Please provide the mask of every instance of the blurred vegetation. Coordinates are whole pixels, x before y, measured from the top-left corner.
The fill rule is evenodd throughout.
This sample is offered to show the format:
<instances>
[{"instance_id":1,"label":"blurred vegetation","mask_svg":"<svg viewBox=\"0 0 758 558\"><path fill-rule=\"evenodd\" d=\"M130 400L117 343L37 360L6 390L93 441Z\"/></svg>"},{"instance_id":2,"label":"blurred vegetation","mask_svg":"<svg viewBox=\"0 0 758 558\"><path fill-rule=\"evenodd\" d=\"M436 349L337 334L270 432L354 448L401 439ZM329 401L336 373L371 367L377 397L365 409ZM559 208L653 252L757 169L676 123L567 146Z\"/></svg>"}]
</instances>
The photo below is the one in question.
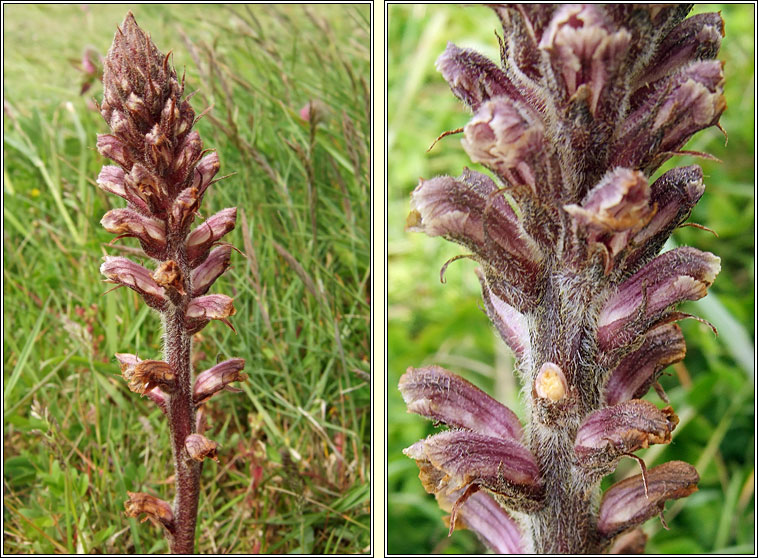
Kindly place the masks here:
<instances>
[{"instance_id":1,"label":"blurred vegetation","mask_svg":"<svg viewBox=\"0 0 758 558\"><path fill-rule=\"evenodd\" d=\"M98 223L105 211L124 203L98 190L94 181L105 160L94 150L96 134L108 131L92 100L102 98L101 82L89 79L91 89L79 95L86 76L77 69L87 47L104 56L119 24L129 8L164 53L170 51L179 74L186 70L187 92L199 91L192 101L196 113L214 107L198 124L205 147L218 149L222 175L236 173L211 188L202 209L204 218L229 205L241 209L236 229L226 239L242 252L233 254L233 268L214 285L215 291L235 296L237 336L216 322L195 339L196 370L206 369L222 358L241 357L247 360L244 393L222 395L208 403L208 437L220 443L220 464L208 462L203 470L197 538L197 553L366 553L370 546L370 123L370 6L223 5L4 5L4 92L3 259L4 553L154 553L168 550L162 534L123 515L126 490L147 492L173 500L172 461L167 426L160 411L148 400L128 391L112 353L122 351L158 358L161 345L160 321L127 288L108 294L98 270L103 254L121 255L133 242L116 242ZM306 122L299 113L312 100L320 119Z\"/></svg>"},{"instance_id":2,"label":"blurred vegetation","mask_svg":"<svg viewBox=\"0 0 758 558\"><path fill-rule=\"evenodd\" d=\"M455 135L444 139L426 152L438 134L464 126L470 117L433 66L449 40L499 61L495 31L501 29L494 13L482 6L390 5L389 9L388 56L389 195L388 208L388 553L479 553L483 548L471 532L461 531L448 538L436 500L422 489L415 463L401 454L403 448L436 430L430 422L407 412L396 387L400 375L409 367L437 363L467 378L523 416L509 352L495 334L481 308L481 291L470 260L457 261L446 271L446 284L440 284L439 271L443 263L463 250L451 243L404 231L410 194L420 178L444 174L459 176L464 165L472 166ZM699 133L686 148L712 153L723 163L678 156L658 173L671 167L700 163L706 176L706 192L689 220L716 230L718 237L694 228L680 228L674 236L675 241L720 255L723 268L707 298L682 309L706 317L719 328L720 336L715 338L709 328L693 320L680 322L689 348L685 361L669 369L662 382L681 421L670 446L657 446L640 453L650 465L680 458L695 465L701 476L698 493L667 505L665 516L671 529L667 532L656 519L645 523L649 553L754 553L754 201L754 5L699 5L694 12L721 10L727 28L719 59L725 60L727 110L720 121L728 134L728 146L717 128ZM607 484L638 471L636 463L627 459ZM654 393L647 397L660 406Z\"/></svg>"}]
</instances>

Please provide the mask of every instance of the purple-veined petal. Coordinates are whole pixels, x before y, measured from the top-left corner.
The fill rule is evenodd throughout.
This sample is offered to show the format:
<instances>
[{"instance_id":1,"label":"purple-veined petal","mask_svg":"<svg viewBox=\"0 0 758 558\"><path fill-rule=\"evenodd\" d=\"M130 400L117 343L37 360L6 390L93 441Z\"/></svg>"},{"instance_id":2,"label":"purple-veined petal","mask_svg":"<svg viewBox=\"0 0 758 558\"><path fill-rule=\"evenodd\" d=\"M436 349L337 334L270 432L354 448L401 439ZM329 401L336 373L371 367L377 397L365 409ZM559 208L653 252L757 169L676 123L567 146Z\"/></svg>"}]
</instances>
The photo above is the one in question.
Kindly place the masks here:
<instances>
[{"instance_id":1,"label":"purple-veined petal","mask_svg":"<svg viewBox=\"0 0 758 558\"><path fill-rule=\"evenodd\" d=\"M225 244L216 247L211 250L205 261L194 269L192 273L192 280L193 296L199 296L205 294L218 277L224 273L230 266L231 253L232 247Z\"/></svg>"},{"instance_id":2,"label":"purple-veined petal","mask_svg":"<svg viewBox=\"0 0 758 558\"><path fill-rule=\"evenodd\" d=\"M505 97L497 97L482 104L472 119L464 128L464 136L462 144L472 161L483 164L505 179L512 187L527 186L532 192L537 193L536 175L541 161L536 155L540 153L544 138L543 124L531 112Z\"/></svg>"},{"instance_id":3,"label":"purple-veined petal","mask_svg":"<svg viewBox=\"0 0 758 558\"><path fill-rule=\"evenodd\" d=\"M639 349L625 356L612 372L605 387L605 399L608 405L613 405L631 399L635 399L643 396L657 379L663 369L670 365L680 361L684 358L686 351L686 346L680 327L675 324L665 324L649 331Z\"/></svg>"},{"instance_id":4,"label":"purple-veined petal","mask_svg":"<svg viewBox=\"0 0 758 558\"><path fill-rule=\"evenodd\" d=\"M650 186L650 202L657 207L657 211L648 224L631 239L632 251L625 257L621 267L625 272L634 271L657 255L675 228L687 219L692 209L704 192L702 169L697 165L675 168L665 173Z\"/></svg>"},{"instance_id":5,"label":"purple-veined petal","mask_svg":"<svg viewBox=\"0 0 758 558\"><path fill-rule=\"evenodd\" d=\"M681 247L658 256L618 286L617 292L609 298L602 310L598 319L598 341L601 348L606 351L627 343L663 317L669 308L680 302L702 298L720 270L720 259L712 254L689 247Z\"/></svg>"},{"instance_id":6,"label":"purple-veined petal","mask_svg":"<svg viewBox=\"0 0 758 558\"><path fill-rule=\"evenodd\" d=\"M187 252L191 267L195 267L204 261L207 256L212 245L234 228L236 222L237 208L226 208L208 218L207 220L195 228L189 235L187 239Z\"/></svg>"},{"instance_id":7,"label":"purple-veined petal","mask_svg":"<svg viewBox=\"0 0 758 558\"><path fill-rule=\"evenodd\" d=\"M161 260L166 248L165 226L163 221L142 215L128 208L120 208L108 211L101 220L101 224L107 231L120 237L133 237L138 238L143 249L150 256Z\"/></svg>"},{"instance_id":8,"label":"purple-veined petal","mask_svg":"<svg viewBox=\"0 0 758 558\"><path fill-rule=\"evenodd\" d=\"M421 477L427 492L434 493L444 490L450 492L466 488L473 484L497 494L501 501L514 509L526 510L539 508L543 494L543 488L540 482L539 469L532 454L521 444L509 438L495 438L470 431L449 431L433 435L404 450L405 454L417 461L422 472ZM431 467L424 471L424 463Z\"/></svg>"},{"instance_id":9,"label":"purple-veined petal","mask_svg":"<svg viewBox=\"0 0 758 558\"><path fill-rule=\"evenodd\" d=\"M539 271L540 249L531 237L525 232L513 210L489 177L466 169L461 177L457 179L447 176L422 181L412 194L411 209L407 223L407 230L425 233L431 237L440 236L463 245L472 250L480 261L488 268L496 267L492 274L508 287L497 291L499 297L506 298L508 303L520 309L537 301L532 296ZM491 283L490 287L494 289L498 285Z\"/></svg>"},{"instance_id":10,"label":"purple-veined petal","mask_svg":"<svg viewBox=\"0 0 758 558\"><path fill-rule=\"evenodd\" d=\"M484 544L498 554L521 554L525 552L522 535L519 527L502 506L489 494L483 491L478 491L470 496L457 508L455 528L465 528L473 531ZM455 503L463 494L463 490L452 493L448 496L438 494L437 500L441 508L450 513Z\"/></svg>"},{"instance_id":11,"label":"purple-veined petal","mask_svg":"<svg viewBox=\"0 0 758 558\"><path fill-rule=\"evenodd\" d=\"M443 53L436 61L436 67L450 86L453 93L476 112L482 103L498 96L508 96L515 99L521 99L522 95L518 90L508 79L503 71L493 62L475 51L460 48L448 41L447 47Z\"/></svg>"},{"instance_id":12,"label":"purple-veined petal","mask_svg":"<svg viewBox=\"0 0 758 558\"><path fill-rule=\"evenodd\" d=\"M519 359L529 359L531 355L531 344L525 316L499 297L491 290L483 273L478 268L476 271L482 287L484 305L488 316L498 331L503 340Z\"/></svg>"},{"instance_id":13,"label":"purple-veined petal","mask_svg":"<svg viewBox=\"0 0 758 558\"><path fill-rule=\"evenodd\" d=\"M577 431L574 448L579 465L590 470L598 470L604 475L612 471L618 458L642 448L647 448L651 444L668 444L671 440L671 433L678 423L678 418L670 406L660 410L653 404L645 400L633 399L595 411L587 417Z\"/></svg>"},{"instance_id":14,"label":"purple-veined petal","mask_svg":"<svg viewBox=\"0 0 758 558\"><path fill-rule=\"evenodd\" d=\"M422 368L411 368L400 378L399 387L409 411L455 428L462 428L497 438L511 438L520 442L522 435L521 425L517 416L509 409L466 380L438 366L431 366Z\"/></svg>"},{"instance_id":15,"label":"purple-veined petal","mask_svg":"<svg viewBox=\"0 0 758 558\"><path fill-rule=\"evenodd\" d=\"M686 497L696 491L699 475L693 466L680 461L672 461L647 470L648 489L646 493L641 474L613 484L604 494L600 507L597 527L600 534L608 538L637 525L662 512L666 500Z\"/></svg>"},{"instance_id":16,"label":"purple-veined petal","mask_svg":"<svg viewBox=\"0 0 758 558\"><path fill-rule=\"evenodd\" d=\"M193 399L195 404L199 405L205 402L215 394L223 390L234 391L241 391L228 385L232 382L243 381L247 380L247 375L241 372L245 364L245 360L238 358L233 358L222 362L198 374L196 378L193 390Z\"/></svg>"},{"instance_id":17,"label":"purple-veined petal","mask_svg":"<svg viewBox=\"0 0 758 558\"><path fill-rule=\"evenodd\" d=\"M194 298L189 304L186 313L188 331L195 333L199 331L208 324L211 319L215 319L223 322L234 331L233 327L227 318L236 313L233 303L233 299L227 295L217 294L213 294Z\"/></svg>"},{"instance_id":18,"label":"purple-veined petal","mask_svg":"<svg viewBox=\"0 0 758 558\"><path fill-rule=\"evenodd\" d=\"M167 302L164 289L157 284L148 270L142 266L124 257L114 257L106 256L100 268L101 273L107 277L110 282L121 284L130 288L137 292L149 306L157 310L163 310Z\"/></svg>"},{"instance_id":19,"label":"purple-veined petal","mask_svg":"<svg viewBox=\"0 0 758 558\"><path fill-rule=\"evenodd\" d=\"M202 157L194 169L194 173L192 187L197 188L198 196L202 197L204 193L219 170L220 166L218 154L214 151Z\"/></svg>"}]
</instances>

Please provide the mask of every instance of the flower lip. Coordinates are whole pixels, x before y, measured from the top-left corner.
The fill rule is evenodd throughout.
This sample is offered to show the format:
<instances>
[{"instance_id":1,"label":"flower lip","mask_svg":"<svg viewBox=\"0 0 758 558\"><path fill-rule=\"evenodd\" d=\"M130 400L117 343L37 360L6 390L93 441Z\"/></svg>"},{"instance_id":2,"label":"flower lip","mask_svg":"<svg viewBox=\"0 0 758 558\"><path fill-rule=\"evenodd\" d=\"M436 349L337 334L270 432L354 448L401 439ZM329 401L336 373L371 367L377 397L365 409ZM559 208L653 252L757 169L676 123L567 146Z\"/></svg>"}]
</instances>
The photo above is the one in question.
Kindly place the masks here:
<instances>
[{"instance_id":1,"label":"flower lip","mask_svg":"<svg viewBox=\"0 0 758 558\"><path fill-rule=\"evenodd\" d=\"M490 436L522 440L522 431L520 423L515 413L464 379L438 366L431 366L422 368L411 368L400 378L399 387L409 411L433 420L444 423L453 428L463 428Z\"/></svg>"}]
</instances>

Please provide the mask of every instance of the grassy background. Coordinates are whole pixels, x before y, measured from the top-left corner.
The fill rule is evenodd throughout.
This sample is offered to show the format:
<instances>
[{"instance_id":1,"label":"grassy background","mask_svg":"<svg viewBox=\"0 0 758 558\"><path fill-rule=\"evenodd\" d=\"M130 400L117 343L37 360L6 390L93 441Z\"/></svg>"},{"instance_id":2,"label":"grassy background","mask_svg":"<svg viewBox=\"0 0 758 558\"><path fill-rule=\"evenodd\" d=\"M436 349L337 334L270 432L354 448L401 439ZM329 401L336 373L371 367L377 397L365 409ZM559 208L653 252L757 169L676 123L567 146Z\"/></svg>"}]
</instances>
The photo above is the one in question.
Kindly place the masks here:
<instances>
[{"instance_id":1,"label":"grassy background","mask_svg":"<svg viewBox=\"0 0 758 558\"><path fill-rule=\"evenodd\" d=\"M238 227L226 238L244 253L233 255L233 267L212 289L236 297L235 335L219 323L210 324L195 341L196 369L203 370L222 358L243 357L249 378L241 393L215 397L208 405L208 436L220 443L220 462L204 466L196 547L199 553L367 553L370 545L370 200L369 196L370 6L177 6L153 4L133 7L137 19L164 52L171 50L179 75L186 66L187 91L200 90L192 102L197 113L213 104L213 111L198 123L205 146L218 149L222 174L237 173L211 188L202 211L205 217L224 207L239 206ZM137 352L144 358L157 358L161 345L159 320L126 288L106 295L98 270L103 254L119 255L137 244L129 240L107 247L112 237L98 225L104 212L124 202L99 190L93 182L105 161L94 149L96 134L107 130L90 99L103 97L99 81L80 97L81 74L72 65L89 45L104 55L129 6L4 5L4 110L4 394L4 553L165 553L167 544L156 528L123 517L127 489L173 499L171 454L166 423L156 406L126 389L112 353ZM320 101L323 119L314 129L298 113L310 99Z\"/></svg>"},{"instance_id":2,"label":"grassy background","mask_svg":"<svg viewBox=\"0 0 758 558\"><path fill-rule=\"evenodd\" d=\"M500 28L495 14L483 7L393 5L389 7L388 86L389 125L388 384L388 552L393 553L478 553L483 549L471 532L457 532L449 539L435 500L422 489L415 463L400 451L435 430L429 421L407 413L396 385L406 367L436 363L461 374L523 415L512 373L512 357L493 331L481 308L481 291L473 270L476 264L465 259L448 267L444 286L439 282L439 269L446 260L462 252L460 246L404 231L409 197L420 176L428 179L439 174L459 175L464 165L472 166L456 138L445 138L428 153L424 152L440 133L463 126L471 118L433 66L448 41L486 53L493 60L499 59L494 31ZM703 165L708 188L689 220L711 227L720 237L690 227L677 230L674 241L711 251L722 258L722 270L707 298L682 308L708 318L720 329L716 339L708 328L691 319L681 323L689 349L686 359L661 380L681 421L670 446L657 446L639 453L652 465L679 458L695 465L701 476L698 492L684 500L667 504L665 516L671 529L665 532L657 520L647 522L644 529L652 536L646 551L653 553L752 553L754 549L754 242L754 50L753 5L697 6L696 12L721 10L727 26L720 57L725 62L727 110L720 122L729 134L728 147L718 129L701 132L687 148L708 151L724 162L720 164L679 156L664 169L696 163ZM632 460L621 462L615 480L639 472ZM661 406L654 393L649 399Z\"/></svg>"}]
</instances>

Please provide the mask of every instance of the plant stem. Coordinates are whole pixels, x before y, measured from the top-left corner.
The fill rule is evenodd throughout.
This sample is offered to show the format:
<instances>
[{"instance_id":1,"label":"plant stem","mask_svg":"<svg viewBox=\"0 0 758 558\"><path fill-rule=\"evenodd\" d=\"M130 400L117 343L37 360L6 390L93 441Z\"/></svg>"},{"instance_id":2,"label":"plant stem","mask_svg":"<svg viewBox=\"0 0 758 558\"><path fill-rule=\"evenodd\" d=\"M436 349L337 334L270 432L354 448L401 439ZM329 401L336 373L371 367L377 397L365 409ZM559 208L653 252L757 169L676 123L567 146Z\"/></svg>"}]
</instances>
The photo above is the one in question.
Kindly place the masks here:
<instances>
[{"instance_id":1,"label":"plant stem","mask_svg":"<svg viewBox=\"0 0 758 558\"><path fill-rule=\"evenodd\" d=\"M165 323L165 357L177 376L176 390L170 397L168 408L169 424L171 435L175 474L176 494L174 508L175 530L170 541L171 553L186 554L194 552L194 537L197 515L199 492L199 479L203 463L190 459L185 449L185 441L188 435L195 432L195 407L192 395L191 346L191 337L188 333L185 324L185 312L191 296L187 294L181 298L180 304L174 306L164 315ZM172 256L182 269L187 293L191 292L190 276L191 272L187 264L183 240L179 240Z\"/></svg>"}]
</instances>

